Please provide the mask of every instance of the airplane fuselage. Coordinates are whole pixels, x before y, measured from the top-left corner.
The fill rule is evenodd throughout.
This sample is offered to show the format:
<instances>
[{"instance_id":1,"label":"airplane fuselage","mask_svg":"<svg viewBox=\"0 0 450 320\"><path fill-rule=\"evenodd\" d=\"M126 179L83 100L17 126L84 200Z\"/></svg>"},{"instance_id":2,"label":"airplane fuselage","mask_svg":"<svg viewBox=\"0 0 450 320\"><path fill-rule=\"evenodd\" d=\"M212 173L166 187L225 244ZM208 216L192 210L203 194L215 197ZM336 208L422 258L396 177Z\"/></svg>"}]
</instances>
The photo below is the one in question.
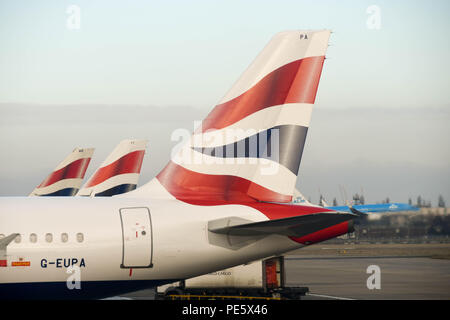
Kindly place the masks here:
<instances>
[{"instance_id":1,"label":"airplane fuselage","mask_svg":"<svg viewBox=\"0 0 450 320\"><path fill-rule=\"evenodd\" d=\"M71 297L80 298L101 297L158 285L180 279L188 278L281 253L303 246L285 236L270 235L237 250L212 244L208 230L208 221L233 216L252 221L264 221L268 218L256 209L242 205L195 206L171 199L93 198L13 198L0 198L0 234L4 236L19 232L19 237L7 246L6 266L0 267L0 298L34 296L38 292L47 292L46 298L52 297L61 298ZM75 280L77 271L82 287L69 289L67 283ZM68 274L71 266L79 268Z\"/></svg>"}]
</instances>

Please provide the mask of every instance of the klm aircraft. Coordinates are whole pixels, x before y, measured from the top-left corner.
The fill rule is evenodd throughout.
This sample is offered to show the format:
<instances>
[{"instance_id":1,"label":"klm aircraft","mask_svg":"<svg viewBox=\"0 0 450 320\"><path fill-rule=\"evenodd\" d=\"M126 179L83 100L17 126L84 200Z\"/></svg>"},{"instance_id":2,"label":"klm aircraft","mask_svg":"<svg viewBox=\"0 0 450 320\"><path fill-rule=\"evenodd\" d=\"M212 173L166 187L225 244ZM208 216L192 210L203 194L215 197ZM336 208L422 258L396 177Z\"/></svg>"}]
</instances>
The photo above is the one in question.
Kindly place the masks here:
<instances>
[{"instance_id":1,"label":"klm aircraft","mask_svg":"<svg viewBox=\"0 0 450 320\"><path fill-rule=\"evenodd\" d=\"M385 213L405 211L416 211L420 209L416 207L405 203L387 203L385 204L372 204L358 205L354 205L353 208L361 212L366 213ZM326 206L326 208L338 211L347 212L351 212L349 206Z\"/></svg>"},{"instance_id":2,"label":"klm aircraft","mask_svg":"<svg viewBox=\"0 0 450 320\"><path fill-rule=\"evenodd\" d=\"M351 207L360 212L369 214L370 213L388 213L406 211L416 211L420 208L404 203L388 203L384 204L374 204L354 205ZM314 206L295 188L293 199L293 203L303 205ZM329 206L322 198L320 206L329 209L344 212L352 212L349 206Z\"/></svg>"}]
</instances>

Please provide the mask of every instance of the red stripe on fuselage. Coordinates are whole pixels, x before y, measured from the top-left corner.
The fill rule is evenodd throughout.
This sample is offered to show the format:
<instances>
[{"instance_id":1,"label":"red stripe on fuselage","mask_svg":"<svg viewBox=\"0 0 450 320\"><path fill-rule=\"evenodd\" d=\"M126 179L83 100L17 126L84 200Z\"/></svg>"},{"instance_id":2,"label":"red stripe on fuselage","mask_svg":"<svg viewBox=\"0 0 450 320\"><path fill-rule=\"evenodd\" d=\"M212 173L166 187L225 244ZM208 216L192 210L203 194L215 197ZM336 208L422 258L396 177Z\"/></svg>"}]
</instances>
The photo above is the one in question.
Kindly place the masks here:
<instances>
[{"instance_id":1,"label":"red stripe on fuselage","mask_svg":"<svg viewBox=\"0 0 450 320\"><path fill-rule=\"evenodd\" d=\"M78 178L83 179L91 158L83 158L77 160L58 170L50 174L37 188L42 188L53 184L61 180Z\"/></svg>"},{"instance_id":2,"label":"red stripe on fuselage","mask_svg":"<svg viewBox=\"0 0 450 320\"><path fill-rule=\"evenodd\" d=\"M202 131L224 128L260 110L273 106L290 103L314 103L325 56L315 56L294 61L283 66L273 71L267 75L251 88L239 96L231 100L216 106L202 123Z\"/></svg>"},{"instance_id":3,"label":"red stripe on fuselage","mask_svg":"<svg viewBox=\"0 0 450 320\"><path fill-rule=\"evenodd\" d=\"M253 197L275 202L291 202L292 196L282 194L272 191L244 178L228 175L214 175L195 172L187 169L171 161L156 177L161 183L172 195L181 200L194 201L203 201L207 199L210 201L222 201L253 202L257 201Z\"/></svg>"},{"instance_id":4,"label":"red stripe on fuselage","mask_svg":"<svg viewBox=\"0 0 450 320\"><path fill-rule=\"evenodd\" d=\"M261 202L254 199L246 193L250 185L258 187L265 192L272 193L272 197L280 196L281 199L288 196L278 194L240 177L202 174L188 170L172 162L170 162L157 177L157 178L166 190L179 200L192 205L205 206L234 205L242 205L250 207L257 210L265 215L268 219L272 220L317 213L322 212L332 212L335 210L312 206L304 206L280 203ZM304 244L310 244L322 241L347 233L349 228L348 222L344 222L334 226L318 231L306 236L297 238L290 237L293 241Z\"/></svg>"},{"instance_id":5,"label":"red stripe on fuselage","mask_svg":"<svg viewBox=\"0 0 450 320\"><path fill-rule=\"evenodd\" d=\"M100 168L88 182L87 181L86 187L91 187L97 185L110 178L117 175L129 173L139 173L141 169L143 159L145 152L144 150L139 150L127 154L110 164L104 167Z\"/></svg>"},{"instance_id":6,"label":"red stripe on fuselage","mask_svg":"<svg viewBox=\"0 0 450 320\"><path fill-rule=\"evenodd\" d=\"M157 177L160 182L166 189L170 193L179 200L194 205L208 206L227 205L231 205L236 204L249 206L261 212L270 219L278 219L312 213L334 211L320 207L314 207L275 203L261 202L253 198L246 193L250 185L258 186L262 192L272 193L273 198L279 197L283 200L287 200L290 196L280 194L269 190L243 178L234 176L216 175L211 175L194 172L180 166L172 162L170 162ZM281 201L273 200L276 203Z\"/></svg>"}]
</instances>

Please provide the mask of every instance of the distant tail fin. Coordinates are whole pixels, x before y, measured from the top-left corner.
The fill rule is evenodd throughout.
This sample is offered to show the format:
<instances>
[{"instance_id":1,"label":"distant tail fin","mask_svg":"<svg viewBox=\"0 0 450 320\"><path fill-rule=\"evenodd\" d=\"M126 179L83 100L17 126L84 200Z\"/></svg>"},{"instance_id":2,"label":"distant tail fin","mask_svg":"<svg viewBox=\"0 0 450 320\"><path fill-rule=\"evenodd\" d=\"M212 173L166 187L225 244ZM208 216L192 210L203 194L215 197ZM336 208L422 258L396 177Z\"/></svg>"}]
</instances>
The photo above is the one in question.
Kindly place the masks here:
<instances>
[{"instance_id":1,"label":"distant tail fin","mask_svg":"<svg viewBox=\"0 0 450 320\"><path fill-rule=\"evenodd\" d=\"M176 154L165 168L158 174L157 179L169 193L179 199L239 200L254 199L262 201L291 202L309 124L327 48L330 30L320 31L289 31L276 34L217 106L213 109L193 135L188 143Z\"/></svg>"},{"instance_id":2,"label":"distant tail fin","mask_svg":"<svg viewBox=\"0 0 450 320\"><path fill-rule=\"evenodd\" d=\"M325 207L329 207L330 205L326 202L324 198L321 198L320 202L320 206Z\"/></svg>"},{"instance_id":3,"label":"distant tail fin","mask_svg":"<svg viewBox=\"0 0 450 320\"><path fill-rule=\"evenodd\" d=\"M37 187L33 191L29 196L73 196L78 192L95 148L83 148L85 149L75 148L71 154L66 157L44 181Z\"/></svg>"},{"instance_id":4,"label":"distant tail fin","mask_svg":"<svg viewBox=\"0 0 450 320\"><path fill-rule=\"evenodd\" d=\"M295 187L293 194L293 198L292 202L296 204L311 206L315 206L315 205L309 202L300 191L296 188Z\"/></svg>"},{"instance_id":5,"label":"distant tail fin","mask_svg":"<svg viewBox=\"0 0 450 320\"><path fill-rule=\"evenodd\" d=\"M137 185L147 142L147 140L122 140L119 144L94 173L78 193L79 196L111 196L128 192L135 189Z\"/></svg>"}]
</instances>

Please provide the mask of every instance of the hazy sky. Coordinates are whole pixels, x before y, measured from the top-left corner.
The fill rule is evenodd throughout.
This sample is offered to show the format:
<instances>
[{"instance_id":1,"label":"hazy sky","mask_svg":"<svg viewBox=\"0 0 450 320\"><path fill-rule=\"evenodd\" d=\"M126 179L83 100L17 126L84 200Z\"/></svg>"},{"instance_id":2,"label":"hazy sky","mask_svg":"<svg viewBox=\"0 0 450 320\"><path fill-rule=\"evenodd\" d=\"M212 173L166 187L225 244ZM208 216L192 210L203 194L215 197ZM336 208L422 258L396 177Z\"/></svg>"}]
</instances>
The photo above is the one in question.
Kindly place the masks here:
<instances>
[{"instance_id":1,"label":"hazy sky","mask_svg":"<svg viewBox=\"0 0 450 320\"><path fill-rule=\"evenodd\" d=\"M0 1L0 102L57 103L91 103L149 104L161 106L185 105L209 108L220 99L276 31L290 29L318 29L327 28L333 30L318 101L319 105L348 107L378 106L388 104L394 106L448 106L450 100L448 91L450 66L448 57L450 49L449 21L450 2L446 0L438 1L313 1L160 1L62 0L32 1L17 0L13 1ZM80 29L73 30L66 27L69 16L65 11L72 3L80 8ZM377 5L381 12L380 29L369 29L366 24L370 16L366 11L372 5Z\"/></svg>"},{"instance_id":2,"label":"hazy sky","mask_svg":"<svg viewBox=\"0 0 450 320\"><path fill-rule=\"evenodd\" d=\"M410 196L415 201L418 194L436 204L439 193L450 202L450 154L449 143L450 129L448 125L450 118L450 108L357 108L339 109L315 107L301 163L297 187L314 201L318 201L319 189L330 201L334 196L341 203L339 184L346 188L348 196L363 189L366 200L373 202L380 201L388 197L393 201L406 202ZM85 178L90 176L117 144L124 138L144 138L149 140L148 151L144 159L140 184L147 182L159 172L169 160L171 150L179 141L171 141L171 133L180 127L193 131L193 121L203 119L208 110L189 107L168 107L164 107L124 105L118 106L80 105L66 106L62 105L52 106L0 104L0 146L2 150L0 161L0 195L28 195L56 166L75 147L97 147Z\"/></svg>"},{"instance_id":3,"label":"hazy sky","mask_svg":"<svg viewBox=\"0 0 450 320\"><path fill-rule=\"evenodd\" d=\"M299 185L306 194L317 200L318 188L329 197L339 196L338 184L346 185L349 193L358 192L363 186L366 198L376 201L388 196L393 200L403 201L421 194L435 203L439 192L450 202L449 135L450 78L449 1L154 1L0 1L0 127L1 169L0 195L27 195L75 146L96 148L89 175L122 138L149 138L150 149L145 161L141 183L153 177L169 158L171 131L179 127L192 128L193 120L200 120L226 92L274 33L288 29L329 29L333 30L300 172ZM66 11L71 4L80 8L80 30L66 27L70 15ZM373 4L380 10L380 29L368 29L367 22L372 15L366 11Z\"/></svg>"}]
</instances>

